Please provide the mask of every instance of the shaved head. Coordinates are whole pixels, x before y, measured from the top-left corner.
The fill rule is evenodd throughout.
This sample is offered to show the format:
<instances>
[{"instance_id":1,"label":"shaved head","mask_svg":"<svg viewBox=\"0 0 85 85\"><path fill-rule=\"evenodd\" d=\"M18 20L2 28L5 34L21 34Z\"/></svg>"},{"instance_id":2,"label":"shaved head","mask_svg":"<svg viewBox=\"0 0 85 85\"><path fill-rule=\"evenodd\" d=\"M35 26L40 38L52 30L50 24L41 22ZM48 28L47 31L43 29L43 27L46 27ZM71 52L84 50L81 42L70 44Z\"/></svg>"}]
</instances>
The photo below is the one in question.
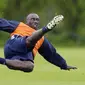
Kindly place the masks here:
<instances>
[{"instance_id":1,"label":"shaved head","mask_svg":"<svg viewBox=\"0 0 85 85\"><path fill-rule=\"evenodd\" d=\"M30 18L31 17L35 17L39 18L38 14L35 13L31 13L27 15L26 20Z\"/></svg>"},{"instance_id":2,"label":"shaved head","mask_svg":"<svg viewBox=\"0 0 85 85\"><path fill-rule=\"evenodd\" d=\"M38 14L34 13L29 13L31 14L27 15L26 20L26 24L33 28L34 29L36 29L37 31L39 24L39 18Z\"/></svg>"}]
</instances>

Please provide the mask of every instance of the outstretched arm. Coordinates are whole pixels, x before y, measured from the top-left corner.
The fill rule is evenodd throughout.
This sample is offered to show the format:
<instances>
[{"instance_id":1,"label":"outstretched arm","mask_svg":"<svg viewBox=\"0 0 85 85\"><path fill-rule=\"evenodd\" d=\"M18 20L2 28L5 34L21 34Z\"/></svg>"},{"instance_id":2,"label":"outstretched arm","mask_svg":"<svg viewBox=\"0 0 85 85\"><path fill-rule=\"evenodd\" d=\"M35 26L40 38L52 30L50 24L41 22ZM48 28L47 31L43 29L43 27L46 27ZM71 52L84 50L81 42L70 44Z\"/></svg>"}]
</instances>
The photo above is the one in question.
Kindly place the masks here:
<instances>
[{"instance_id":1,"label":"outstretched arm","mask_svg":"<svg viewBox=\"0 0 85 85\"><path fill-rule=\"evenodd\" d=\"M46 38L44 41L44 42L39 50L39 53L49 62L59 67L61 67L59 68L65 70L76 69L76 67L70 66L68 66L64 58L61 57L56 51L56 50L52 45Z\"/></svg>"},{"instance_id":2,"label":"outstretched arm","mask_svg":"<svg viewBox=\"0 0 85 85\"><path fill-rule=\"evenodd\" d=\"M14 31L19 24L19 22L17 21L11 21L13 20L9 21L11 20L5 20L7 19L0 18L0 31L4 31L10 33Z\"/></svg>"}]
</instances>

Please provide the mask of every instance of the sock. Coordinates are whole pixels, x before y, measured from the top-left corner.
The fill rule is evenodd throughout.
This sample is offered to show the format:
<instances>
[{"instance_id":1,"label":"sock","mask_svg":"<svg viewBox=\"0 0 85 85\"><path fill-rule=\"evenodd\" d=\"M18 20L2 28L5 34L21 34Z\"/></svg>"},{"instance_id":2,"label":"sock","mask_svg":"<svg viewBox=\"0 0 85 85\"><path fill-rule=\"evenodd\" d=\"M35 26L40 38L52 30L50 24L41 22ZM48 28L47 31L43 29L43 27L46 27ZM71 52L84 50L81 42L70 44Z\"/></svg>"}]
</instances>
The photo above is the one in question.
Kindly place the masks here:
<instances>
[{"instance_id":1,"label":"sock","mask_svg":"<svg viewBox=\"0 0 85 85\"><path fill-rule=\"evenodd\" d=\"M0 58L0 64L5 64L6 62L6 60L4 58Z\"/></svg>"},{"instance_id":2,"label":"sock","mask_svg":"<svg viewBox=\"0 0 85 85\"><path fill-rule=\"evenodd\" d=\"M46 27L43 27L42 30L44 32L48 32L50 30Z\"/></svg>"}]
</instances>

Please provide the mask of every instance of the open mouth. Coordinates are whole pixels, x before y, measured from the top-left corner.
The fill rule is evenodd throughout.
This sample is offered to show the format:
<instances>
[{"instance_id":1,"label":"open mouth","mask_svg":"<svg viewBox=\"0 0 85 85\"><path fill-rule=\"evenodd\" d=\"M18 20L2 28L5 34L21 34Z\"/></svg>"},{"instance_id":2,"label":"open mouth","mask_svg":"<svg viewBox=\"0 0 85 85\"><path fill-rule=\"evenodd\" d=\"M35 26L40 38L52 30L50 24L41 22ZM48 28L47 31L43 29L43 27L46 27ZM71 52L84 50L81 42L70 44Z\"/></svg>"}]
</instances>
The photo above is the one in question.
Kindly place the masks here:
<instances>
[{"instance_id":1,"label":"open mouth","mask_svg":"<svg viewBox=\"0 0 85 85\"><path fill-rule=\"evenodd\" d=\"M38 24L36 23L33 24L35 25L33 26L38 27Z\"/></svg>"}]
</instances>

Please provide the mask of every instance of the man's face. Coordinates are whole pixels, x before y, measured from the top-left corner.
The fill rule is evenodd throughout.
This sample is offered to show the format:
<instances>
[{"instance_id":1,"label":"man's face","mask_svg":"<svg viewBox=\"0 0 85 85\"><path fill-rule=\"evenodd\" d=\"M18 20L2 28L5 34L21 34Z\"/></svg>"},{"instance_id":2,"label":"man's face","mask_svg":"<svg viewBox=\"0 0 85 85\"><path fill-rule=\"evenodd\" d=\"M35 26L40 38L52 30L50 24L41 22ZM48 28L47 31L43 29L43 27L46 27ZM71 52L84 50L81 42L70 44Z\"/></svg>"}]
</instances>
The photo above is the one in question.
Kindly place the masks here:
<instances>
[{"instance_id":1,"label":"man's face","mask_svg":"<svg viewBox=\"0 0 85 85\"><path fill-rule=\"evenodd\" d=\"M39 16L36 14L30 14L27 16L27 20L26 24L33 28L33 29L37 30L39 25L40 19L39 21Z\"/></svg>"}]
</instances>

